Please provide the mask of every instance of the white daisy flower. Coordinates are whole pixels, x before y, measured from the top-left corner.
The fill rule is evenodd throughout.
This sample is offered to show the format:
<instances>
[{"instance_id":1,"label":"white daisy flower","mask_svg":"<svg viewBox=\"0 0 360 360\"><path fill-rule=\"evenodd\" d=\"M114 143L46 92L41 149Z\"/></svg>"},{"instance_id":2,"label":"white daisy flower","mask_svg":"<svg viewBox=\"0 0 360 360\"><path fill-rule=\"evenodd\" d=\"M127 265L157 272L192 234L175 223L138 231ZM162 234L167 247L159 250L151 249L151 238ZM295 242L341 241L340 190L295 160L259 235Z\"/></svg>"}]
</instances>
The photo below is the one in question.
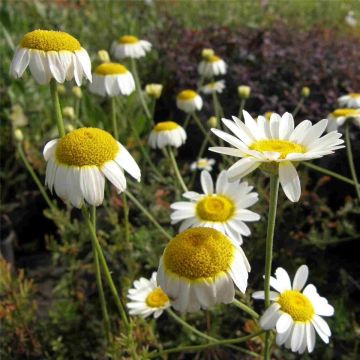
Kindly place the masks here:
<instances>
[{"instance_id":1,"label":"white daisy flower","mask_svg":"<svg viewBox=\"0 0 360 360\"><path fill-rule=\"evenodd\" d=\"M201 91L205 94L222 93L222 92L225 88L225 81L223 80L218 80L220 81L215 81L204 85L201 89Z\"/></svg>"},{"instance_id":2,"label":"white daisy flower","mask_svg":"<svg viewBox=\"0 0 360 360\"><path fill-rule=\"evenodd\" d=\"M103 201L104 195L105 177L117 188L119 192L126 190L126 180L124 174L124 170L140 182L140 169L133 158L123 145L118 142L108 133L100 129L94 128L81 128L71 132L59 139L52 140L46 144L43 153L44 157L47 162L45 183L51 191L55 188L55 193L64 201L69 201L74 206L78 208L82 207L84 200L91 205L99 206Z\"/></svg>"},{"instance_id":3,"label":"white daisy flower","mask_svg":"<svg viewBox=\"0 0 360 360\"><path fill-rule=\"evenodd\" d=\"M187 113L193 113L193 112L201 110L203 105L203 101L199 94L196 92L192 90L183 90L177 95L176 100L176 104L179 109Z\"/></svg>"},{"instance_id":4,"label":"white daisy flower","mask_svg":"<svg viewBox=\"0 0 360 360\"><path fill-rule=\"evenodd\" d=\"M93 75L93 81L89 86L89 90L93 93L103 96L109 96L111 97L121 95L130 95L135 89L135 82L133 77L126 67L120 64L116 63L104 63L97 66Z\"/></svg>"},{"instance_id":5,"label":"white daisy flower","mask_svg":"<svg viewBox=\"0 0 360 360\"><path fill-rule=\"evenodd\" d=\"M332 112L328 115L328 120L327 130L328 132L332 131L337 130L339 126L341 126L348 120L352 120L354 124L355 124L360 127L360 109L340 108Z\"/></svg>"},{"instance_id":6,"label":"white daisy flower","mask_svg":"<svg viewBox=\"0 0 360 360\"><path fill-rule=\"evenodd\" d=\"M338 98L338 102L341 107L346 108L360 108L360 93L350 93L346 95L344 95Z\"/></svg>"},{"instance_id":7,"label":"white daisy flower","mask_svg":"<svg viewBox=\"0 0 360 360\"><path fill-rule=\"evenodd\" d=\"M21 78L27 66L38 84L48 84L53 77L58 83L62 83L67 80L75 79L76 83L80 86L84 75L88 80L92 80L90 59L86 50L82 48L78 40L67 33L58 31L36 30L26 34L22 39L16 51L11 63L10 72L15 78Z\"/></svg>"},{"instance_id":8,"label":"white daisy flower","mask_svg":"<svg viewBox=\"0 0 360 360\"><path fill-rule=\"evenodd\" d=\"M186 140L187 136L185 131L180 125L175 122L171 121L166 121L164 122L160 122L156 124L150 134L149 138L148 143L151 148L157 148L161 149L167 146L173 146L177 148L184 144Z\"/></svg>"},{"instance_id":9,"label":"white daisy flower","mask_svg":"<svg viewBox=\"0 0 360 360\"><path fill-rule=\"evenodd\" d=\"M212 56L206 56L200 63L198 67L198 72L201 76L209 78L214 77L212 76L222 75L226 74L227 65L226 64L219 56L215 55L210 55Z\"/></svg>"},{"instance_id":10,"label":"white daisy flower","mask_svg":"<svg viewBox=\"0 0 360 360\"><path fill-rule=\"evenodd\" d=\"M234 283L245 294L250 266L244 253L240 246L236 246L223 233L211 228L191 228L177 235L168 243L160 260L157 278L158 283L171 300L172 307L181 312L192 312L207 308L220 303L231 303L234 298Z\"/></svg>"},{"instance_id":11,"label":"white daisy flower","mask_svg":"<svg viewBox=\"0 0 360 360\"><path fill-rule=\"evenodd\" d=\"M119 39L113 43L111 47L111 51L113 55L116 59L131 58L137 59L143 57L150 51L152 46L151 43L145 40L141 40L134 36L130 35L126 35L119 37Z\"/></svg>"},{"instance_id":12,"label":"white daisy flower","mask_svg":"<svg viewBox=\"0 0 360 360\"><path fill-rule=\"evenodd\" d=\"M285 193L289 200L295 202L299 200L301 193L300 180L293 162L297 163L303 161L320 158L325 155L331 154L336 150L342 148L341 134L335 131L321 137L328 123L326 118L313 125L309 120L304 120L294 128L294 119L290 113L285 113L282 117L273 112L269 122L261 115L255 121L248 112L243 111L245 123L233 116L233 121L226 119L222 119L225 126L237 136L232 135L217 129L211 129L215 134L235 147L213 147L209 149L215 152L242 158L229 168L228 175L230 181L246 176L260 166L264 171L279 175L280 182Z\"/></svg>"},{"instance_id":13,"label":"white daisy flower","mask_svg":"<svg viewBox=\"0 0 360 360\"><path fill-rule=\"evenodd\" d=\"M260 326L265 330L276 329L276 344L283 345L295 352L302 354L307 349L309 353L313 351L316 339L315 330L324 342L328 344L331 332L327 323L323 320L322 316L332 316L334 313L334 309L325 298L319 295L314 285L310 284L301 291L305 285L308 278L309 271L307 265L303 265L297 270L292 285L288 273L282 268L278 268L275 273L276 278L270 276L270 285L277 291L270 291L270 299L273 303L260 318ZM265 295L264 291L258 291L253 294L253 299L264 299Z\"/></svg>"},{"instance_id":14,"label":"white daisy flower","mask_svg":"<svg viewBox=\"0 0 360 360\"><path fill-rule=\"evenodd\" d=\"M201 158L194 162L190 165L190 169L193 171L198 170L206 170L210 172L215 164L217 162L213 159L207 158Z\"/></svg>"},{"instance_id":15,"label":"white daisy flower","mask_svg":"<svg viewBox=\"0 0 360 360\"><path fill-rule=\"evenodd\" d=\"M168 297L158 285L156 278L158 273L154 272L153 273L150 280L142 277L138 280L134 281L134 287L128 290L127 296L131 301L128 302L126 306L128 307L130 315L139 315L145 318L151 315L153 315L155 319L162 315L163 311L170 306L170 302Z\"/></svg>"},{"instance_id":16,"label":"white daisy flower","mask_svg":"<svg viewBox=\"0 0 360 360\"><path fill-rule=\"evenodd\" d=\"M174 202L171 206L172 212L171 216L172 224L181 223L179 232L191 227L212 227L224 233L237 244L243 244L242 236L248 236L252 233L245 222L252 222L257 221L261 218L258 214L247 209L258 201L258 194L252 191L253 187L249 186L247 182L229 182L227 176L227 171L222 171L218 176L215 190L211 175L205 169L201 174L201 183L203 195L193 191L185 192L182 196L191 201Z\"/></svg>"}]
</instances>

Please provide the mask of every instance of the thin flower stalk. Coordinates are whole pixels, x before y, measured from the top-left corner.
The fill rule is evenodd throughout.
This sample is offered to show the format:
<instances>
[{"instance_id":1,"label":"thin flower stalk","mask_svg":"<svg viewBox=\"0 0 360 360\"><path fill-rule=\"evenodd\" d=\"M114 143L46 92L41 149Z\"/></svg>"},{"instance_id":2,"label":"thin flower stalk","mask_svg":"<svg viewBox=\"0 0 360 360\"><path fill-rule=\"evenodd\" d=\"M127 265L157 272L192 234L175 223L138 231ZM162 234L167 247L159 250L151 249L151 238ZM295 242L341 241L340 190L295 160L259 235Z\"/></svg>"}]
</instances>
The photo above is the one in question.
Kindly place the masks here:
<instances>
[{"instance_id":1,"label":"thin flower stalk","mask_svg":"<svg viewBox=\"0 0 360 360\"><path fill-rule=\"evenodd\" d=\"M216 146L217 146L214 140L209 136L209 132L207 131L206 130L202 124L200 119L199 118L196 114L197 113L193 113L192 115L195 122L205 137L206 138L207 138L211 145Z\"/></svg>"},{"instance_id":2,"label":"thin flower stalk","mask_svg":"<svg viewBox=\"0 0 360 360\"><path fill-rule=\"evenodd\" d=\"M51 79L50 84L50 88L51 96L53 104L55 115L56 124L58 129L59 137L63 137L65 134L65 129L62 114L60 102L58 92L56 79Z\"/></svg>"},{"instance_id":3,"label":"thin flower stalk","mask_svg":"<svg viewBox=\"0 0 360 360\"><path fill-rule=\"evenodd\" d=\"M178 167L177 162L175 156L171 147L169 145L168 150L168 152L172 167L173 167L175 174L181 186L183 191L187 193L188 189L181 175L181 173Z\"/></svg>"},{"instance_id":4,"label":"thin flower stalk","mask_svg":"<svg viewBox=\"0 0 360 360\"><path fill-rule=\"evenodd\" d=\"M115 97L111 97L111 116L113 132L114 137L118 142L119 138L119 135L117 122L116 105L116 99Z\"/></svg>"},{"instance_id":5,"label":"thin flower stalk","mask_svg":"<svg viewBox=\"0 0 360 360\"><path fill-rule=\"evenodd\" d=\"M242 120L243 112L243 111L245 107L246 102L246 98L242 98L240 101L240 103L238 117L241 121Z\"/></svg>"},{"instance_id":6,"label":"thin flower stalk","mask_svg":"<svg viewBox=\"0 0 360 360\"><path fill-rule=\"evenodd\" d=\"M350 170L353 180L358 199L359 199L360 202L360 191L359 184L355 167L353 157L351 145L350 135L349 128L349 123L348 120L345 124L345 138L347 153L348 162Z\"/></svg>"},{"instance_id":7,"label":"thin flower stalk","mask_svg":"<svg viewBox=\"0 0 360 360\"><path fill-rule=\"evenodd\" d=\"M244 311L255 319L259 319L260 315L248 306L236 299L234 299L233 304Z\"/></svg>"}]
</instances>

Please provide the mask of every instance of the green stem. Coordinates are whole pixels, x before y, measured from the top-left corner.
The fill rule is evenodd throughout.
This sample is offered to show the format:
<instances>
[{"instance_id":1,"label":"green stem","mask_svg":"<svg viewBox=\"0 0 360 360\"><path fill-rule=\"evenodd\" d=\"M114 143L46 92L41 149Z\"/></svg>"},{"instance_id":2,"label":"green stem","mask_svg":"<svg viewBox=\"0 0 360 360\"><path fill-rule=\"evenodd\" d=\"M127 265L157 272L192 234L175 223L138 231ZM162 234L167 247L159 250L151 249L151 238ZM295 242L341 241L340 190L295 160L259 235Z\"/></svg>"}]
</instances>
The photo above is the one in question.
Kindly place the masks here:
<instances>
[{"instance_id":1,"label":"green stem","mask_svg":"<svg viewBox=\"0 0 360 360\"><path fill-rule=\"evenodd\" d=\"M173 152L171 147L169 145L168 150L168 151L171 163L174 170L177 178L184 192L187 192L188 190L188 189L182 177L179 169Z\"/></svg>"},{"instance_id":2,"label":"green stem","mask_svg":"<svg viewBox=\"0 0 360 360\"><path fill-rule=\"evenodd\" d=\"M213 139L209 137L209 132L207 131L206 130L202 124L200 119L198 117L195 112L193 113L192 114L194 119L197 125L203 134L213 146L217 146L217 145Z\"/></svg>"},{"instance_id":3,"label":"green stem","mask_svg":"<svg viewBox=\"0 0 360 360\"><path fill-rule=\"evenodd\" d=\"M75 98L75 102L74 106L75 112L75 122L78 121L81 123L80 118L80 107L81 99L77 98Z\"/></svg>"},{"instance_id":4,"label":"green stem","mask_svg":"<svg viewBox=\"0 0 360 360\"><path fill-rule=\"evenodd\" d=\"M259 319L259 314L252 309L248 306L236 299L235 298L232 304L233 304L247 313L255 319Z\"/></svg>"},{"instance_id":5,"label":"green stem","mask_svg":"<svg viewBox=\"0 0 360 360\"><path fill-rule=\"evenodd\" d=\"M335 178L339 180L349 184L355 186L355 182L348 178L339 174L329 170L308 162L303 162L302 164L311 169L330 176ZM359 184L358 187L360 186Z\"/></svg>"},{"instance_id":6,"label":"green stem","mask_svg":"<svg viewBox=\"0 0 360 360\"><path fill-rule=\"evenodd\" d=\"M253 338L261 335L264 331L262 330L257 332L243 337L231 339L218 340L207 344L188 346L180 346L175 348L163 350L155 353L149 354L148 358L157 358L163 355L171 353L182 352L194 352L216 346L226 345L231 344L235 344L245 342Z\"/></svg>"},{"instance_id":7,"label":"green stem","mask_svg":"<svg viewBox=\"0 0 360 360\"><path fill-rule=\"evenodd\" d=\"M117 140L119 140L119 136L117 124L116 109L116 99L115 97L111 97L111 115L113 132L114 138Z\"/></svg>"},{"instance_id":8,"label":"green stem","mask_svg":"<svg viewBox=\"0 0 360 360\"><path fill-rule=\"evenodd\" d=\"M132 71L134 78L136 86L136 91L137 89L139 99L141 103L146 116L151 121L153 121L152 117L144 97L143 94L137 69L136 60L132 58L131 59L131 63Z\"/></svg>"},{"instance_id":9,"label":"green stem","mask_svg":"<svg viewBox=\"0 0 360 360\"><path fill-rule=\"evenodd\" d=\"M103 253L94 228L90 219L88 209L83 205L82 210L84 219L89 231L99 259L101 267L102 267L105 277L107 283L113 296L113 298L117 307L122 320L129 331L130 325L127 316L120 298L114 283L112 279L111 274L107 265L106 260Z\"/></svg>"},{"instance_id":10,"label":"green stem","mask_svg":"<svg viewBox=\"0 0 360 360\"><path fill-rule=\"evenodd\" d=\"M166 238L170 240L172 237L156 220L151 214L131 193L127 191L125 191L126 195L144 214L155 226Z\"/></svg>"},{"instance_id":11,"label":"green stem","mask_svg":"<svg viewBox=\"0 0 360 360\"><path fill-rule=\"evenodd\" d=\"M61 108L59 98L57 87L57 83L55 79L51 79L50 84L50 88L51 96L53 104L55 115L56 124L58 129L59 137L61 137L65 136L65 130L63 121Z\"/></svg>"},{"instance_id":12,"label":"green stem","mask_svg":"<svg viewBox=\"0 0 360 360\"><path fill-rule=\"evenodd\" d=\"M190 121L192 114L187 114L187 115L184 122L183 127L185 131Z\"/></svg>"},{"instance_id":13,"label":"green stem","mask_svg":"<svg viewBox=\"0 0 360 360\"><path fill-rule=\"evenodd\" d=\"M265 283L264 287L265 291L265 308L268 308L270 305L270 281L272 260L273 246L273 242L275 226L278 195L279 181L278 175L270 175L270 197L267 228L266 243L265 273ZM264 360L270 360L270 331L266 332L264 350Z\"/></svg>"},{"instance_id":14,"label":"green stem","mask_svg":"<svg viewBox=\"0 0 360 360\"><path fill-rule=\"evenodd\" d=\"M103 323L105 336L108 344L110 343L111 333L109 316L107 310L106 303L103 286L102 281L98 253L97 255L96 246L92 236L92 249L94 261L95 272L97 287L98 288L100 304L103 318ZM95 232L96 232L96 207L92 205L91 210L91 222Z\"/></svg>"},{"instance_id":15,"label":"green stem","mask_svg":"<svg viewBox=\"0 0 360 360\"><path fill-rule=\"evenodd\" d=\"M129 221L129 211L126 194L123 191L122 196L123 204L124 218L124 222L125 238L125 242L127 245L129 250L130 248L130 240Z\"/></svg>"},{"instance_id":16,"label":"green stem","mask_svg":"<svg viewBox=\"0 0 360 360\"><path fill-rule=\"evenodd\" d=\"M240 102L240 104L238 117L241 121L243 115L243 111L245 107L246 99L244 98L242 98Z\"/></svg>"},{"instance_id":17,"label":"green stem","mask_svg":"<svg viewBox=\"0 0 360 360\"><path fill-rule=\"evenodd\" d=\"M214 101L214 105L215 105L218 112L219 118L218 116L218 121L222 120L221 119L224 115L223 109L220 102L219 97L216 91L213 93Z\"/></svg>"},{"instance_id":18,"label":"green stem","mask_svg":"<svg viewBox=\"0 0 360 360\"><path fill-rule=\"evenodd\" d=\"M17 146L18 152L26 168L33 180L37 186L41 194L49 207L50 208L54 210L56 208L55 204L51 201L47 194L45 189L38 177L34 171L31 165L28 161L23 151L21 143L20 144L19 142Z\"/></svg>"},{"instance_id":19,"label":"green stem","mask_svg":"<svg viewBox=\"0 0 360 360\"><path fill-rule=\"evenodd\" d=\"M208 143L208 139L206 138L204 139L199 152L197 156L195 161L197 161L202 158L203 154ZM197 171L197 169L196 168L193 172L193 173L190 180L189 187L192 188L196 177Z\"/></svg>"},{"instance_id":20,"label":"green stem","mask_svg":"<svg viewBox=\"0 0 360 360\"><path fill-rule=\"evenodd\" d=\"M347 153L348 161L350 169L357 195L359 202L360 200L360 191L359 184L355 167L353 157L351 146L350 134L349 129L349 121L348 121L346 122L345 123L345 138Z\"/></svg>"},{"instance_id":21,"label":"green stem","mask_svg":"<svg viewBox=\"0 0 360 360\"><path fill-rule=\"evenodd\" d=\"M295 118L300 109L304 102L304 98L301 98L297 104L295 108L292 113L293 117Z\"/></svg>"}]
</instances>

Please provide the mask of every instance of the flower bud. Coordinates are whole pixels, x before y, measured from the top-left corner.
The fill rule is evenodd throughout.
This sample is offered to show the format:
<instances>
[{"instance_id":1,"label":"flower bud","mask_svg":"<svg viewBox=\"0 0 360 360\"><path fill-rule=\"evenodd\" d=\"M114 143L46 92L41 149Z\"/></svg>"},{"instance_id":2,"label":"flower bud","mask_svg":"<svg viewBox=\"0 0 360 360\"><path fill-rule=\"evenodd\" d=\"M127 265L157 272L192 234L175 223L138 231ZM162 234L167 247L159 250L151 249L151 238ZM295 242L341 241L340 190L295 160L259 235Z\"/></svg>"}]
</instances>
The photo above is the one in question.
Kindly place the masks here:
<instances>
[{"instance_id":1,"label":"flower bud","mask_svg":"<svg viewBox=\"0 0 360 360\"><path fill-rule=\"evenodd\" d=\"M241 85L242 86L238 86L238 94L241 99L246 99L250 97L251 92L251 88L249 86Z\"/></svg>"},{"instance_id":2,"label":"flower bud","mask_svg":"<svg viewBox=\"0 0 360 360\"><path fill-rule=\"evenodd\" d=\"M156 99L160 98L163 89L163 85L159 84L147 84L145 87L145 91L148 96L153 98Z\"/></svg>"},{"instance_id":3,"label":"flower bud","mask_svg":"<svg viewBox=\"0 0 360 360\"><path fill-rule=\"evenodd\" d=\"M111 62L110 61L109 53L105 50L99 50L97 53L99 60L103 63Z\"/></svg>"},{"instance_id":4,"label":"flower bud","mask_svg":"<svg viewBox=\"0 0 360 360\"><path fill-rule=\"evenodd\" d=\"M73 125L69 124L67 124L66 123L65 128L67 132L71 132L75 129Z\"/></svg>"},{"instance_id":5,"label":"flower bud","mask_svg":"<svg viewBox=\"0 0 360 360\"><path fill-rule=\"evenodd\" d=\"M64 107L62 112L64 117L66 117L72 120L75 119L75 112L73 107L67 106L68 107Z\"/></svg>"},{"instance_id":6,"label":"flower bud","mask_svg":"<svg viewBox=\"0 0 360 360\"><path fill-rule=\"evenodd\" d=\"M73 95L80 99L81 97L82 99L82 91L80 87L76 86L75 85L72 89L72 91Z\"/></svg>"},{"instance_id":7,"label":"flower bud","mask_svg":"<svg viewBox=\"0 0 360 360\"><path fill-rule=\"evenodd\" d=\"M60 84L57 85L57 90L59 95L64 95L66 93L66 89L64 85Z\"/></svg>"},{"instance_id":8,"label":"flower bud","mask_svg":"<svg viewBox=\"0 0 360 360\"><path fill-rule=\"evenodd\" d=\"M215 116L211 116L208 120L207 123L210 129L211 128L216 128L218 123L217 118Z\"/></svg>"},{"instance_id":9,"label":"flower bud","mask_svg":"<svg viewBox=\"0 0 360 360\"><path fill-rule=\"evenodd\" d=\"M202 58L206 60L207 59L211 57L215 54L213 49L205 48L202 51Z\"/></svg>"},{"instance_id":10,"label":"flower bud","mask_svg":"<svg viewBox=\"0 0 360 360\"><path fill-rule=\"evenodd\" d=\"M303 87L301 91L301 96L305 98L308 97L309 97L310 93L310 88L308 87Z\"/></svg>"},{"instance_id":11,"label":"flower bud","mask_svg":"<svg viewBox=\"0 0 360 360\"><path fill-rule=\"evenodd\" d=\"M21 130L21 129L18 128L14 130L14 137L17 142L22 142L24 138L23 133Z\"/></svg>"}]
</instances>

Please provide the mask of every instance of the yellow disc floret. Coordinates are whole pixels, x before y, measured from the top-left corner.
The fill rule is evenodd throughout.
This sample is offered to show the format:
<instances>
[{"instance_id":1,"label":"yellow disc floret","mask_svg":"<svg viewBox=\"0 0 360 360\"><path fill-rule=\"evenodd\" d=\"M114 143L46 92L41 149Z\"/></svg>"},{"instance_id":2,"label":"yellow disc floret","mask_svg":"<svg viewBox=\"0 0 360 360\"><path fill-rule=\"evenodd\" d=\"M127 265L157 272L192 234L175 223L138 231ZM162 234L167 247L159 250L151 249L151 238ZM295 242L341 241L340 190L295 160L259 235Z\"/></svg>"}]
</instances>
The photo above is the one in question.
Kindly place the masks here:
<instances>
[{"instance_id":1,"label":"yellow disc floret","mask_svg":"<svg viewBox=\"0 0 360 360\"><path fill-rule=\"evenodd\" d=\"M116 158L119 151L119 146L115 139L107 132L96 128L82 128L75 130L61 138L57 143L55 155L57 161L63 165L84 167L82 166L96 166L100 167L105 163Z\"/></svg>"},{"instance_id":2,"label":"yellow disc floret","mask_svg":"<svg viewBox=\"0 0 360 360\"><path fill-rule=\"evenodd\" d=\"M164 251L163 261L165 270L189 280L199 280L202 278L214 277L228 271L232 263L235 249L230 240L222 233L213 228L191 228L179 234L169 242Z\"/></svg>"},{"instance_id":3,"label":"yellow disc floret","mask_svg":"<svg viewBox=\"0 0 360 360\"><path fill-rule=\"evenodd\" d=\"M306 152L305 147L299 144L285 140L272 139L270 140L260 140L255 142L249 146L249 149L254 150L261 152L269 151L270 152L276 152L280 153L280 158L283 159L290 153L302 153Z\"/></svg>"},{"instance_id":4,"label":"yellow disc floret","mask_svg":"<svg viewBox=\"0 0 360 360\"><path fill-rule=\"evenodd\" d=\"M73 52L82 49L79 41L72 36L65 32L58 31L40 30L35 30L28 33L21 39L20 46L23 48L33 49L45 51L69 51Z\"/></svg>"},{"instance_id":5,"label":"yellow disc floret","mask_svg":"<svg viewBox=\"0 0 360 360\"><path fill-rule=\"evenodd\" d=\"M176 129L180 127L179 126L176 122L170 121L164 121L166 122L160 122L158 123L154 126L154 130L157 132L167 131L171 131Z\"/></svg>"},{"instance_id":6,"label":"yellow disc floret","mask_svg":"<svg viewBox=\"0 0 360 360\"><path fill-rule=\"evenodd\" d=\"M222 59L220 57L216 55L211 55L213 56L210 56L206 59L207 61L212 63L217 62Z\"/></svg>"},{"instance_id":7,"label":"yellow disc floret","mask_svg":"<svg viewBox=\"0 0 360 360\"><path fill-rule=\"evenodd\" d=\"M281 306L280 310L290 315L294 321L305 322L311 320L314 314L314 309L312 304L308 298L299 291L291 290L287 290L281 294L277 301L280 306Z\"/></svg>"},{"instance_id":8,"label":"yellow disc floret","mask_svg":"<svg viewBox=\"0 0 360 360\"><path fill-rule=\"evenodd\" d=\"M196 214L201 220L219 222L223 222L229 220L233 216L235 209L234 202L229 198L225 196L221 195L211 195L203 197L197 204L196 207Z\"/></svg>"},{"instance_id":9,"label":"yellow disc floret","mask_svg":"<svg viewBox=\"0 0 360 360\"><path fill-rule=\"evenodd\" d=\"M121 36L118 40L119 43L124 44L134 44L139 42L139 39L137 37L130 35L123 35L125 36Z\"/></svg>"},{"instance_id":10,"label":"yellow disc floret","mask_svg":"<svg viewBox=\"0 0 360 360\"><path fill-rule=\"evenodd\" d=\"M164 306L165 304L169 302L169 298L168 297L163 291L160 287L157 287L148 294L145 300L145 302L149 307L156 308L160 308Z\"/></svg>"},{"instance_id":11,"label":"yellow disc floret","mask_svg":"<svg viewBox=\"0 0 360 360\"><path fill-rule=\"evenodd\" d=\"M354 99L360 99L360 93L350 93L349 96Z\"/></svg>"},{"instance_id":12,"label":"yellow disc floret","mask_svg":"<svg viewBox=\"0 0 360 360\"><path fill-rule=\"evenodd\" d=\"M177 95L177 99L180 100L189 101L187 100L192 100L198 95L195 91L191 90L183 90Z\"/></svg>"},{"instance_id":13,"label":"yellow disc floret","mask_svg":"<svg viewBox=\"0 0 360 360\"><path fill-rule=\"evenodd\" d=\"M339 108L337 109L331 113L334 117L346 117L359 116L360 114L360 110L358 109L343 108Z\"/></svg>"},{"instance_id":14,"label":"yellow disc floret","mask_svg":"<svg viewBox=\"0 0 360 360\"><path fill-rule=\"evenodd\" d=\"M127 68L124 66L118 63L103 63L96 67L95 72L96 74L101 75L109 75L124 74L128 72Z\"/></svg>"}]
</instances>

